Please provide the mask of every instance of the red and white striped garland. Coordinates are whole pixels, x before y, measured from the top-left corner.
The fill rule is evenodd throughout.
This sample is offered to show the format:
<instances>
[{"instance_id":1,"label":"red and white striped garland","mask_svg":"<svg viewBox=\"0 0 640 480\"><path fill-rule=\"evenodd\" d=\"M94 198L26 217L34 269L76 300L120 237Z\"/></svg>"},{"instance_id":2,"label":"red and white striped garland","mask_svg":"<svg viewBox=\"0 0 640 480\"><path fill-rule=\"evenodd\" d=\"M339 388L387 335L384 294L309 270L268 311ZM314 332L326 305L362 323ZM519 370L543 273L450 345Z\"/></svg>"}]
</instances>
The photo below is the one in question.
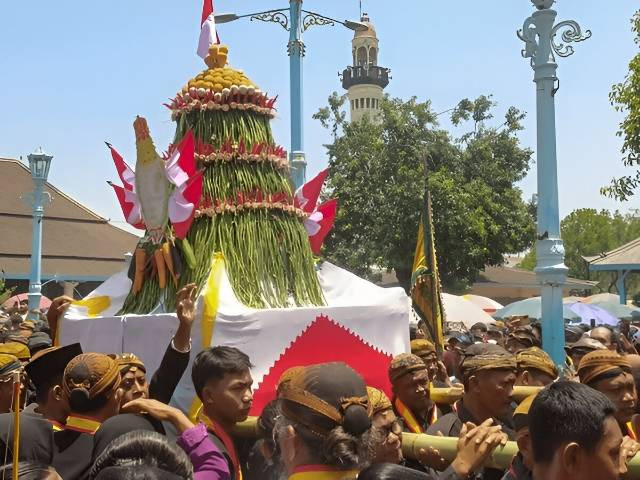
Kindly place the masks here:
<instances>
[{"instance_id":1,"label":"red and white striped garland","mask_svg":"<svg viewBox=\"0 0 640 480\"><path fill-rule=\"evenodd\" d=\"M274 105L277 97L269 98L261 91L252 87L234 85L219 92L207 89L191 87L186 93L178 93L171 103L164 105L172 111L172 119L175 120L182 112L201 111L227 111L231 110L252 111L273 118L275 114Z\"/></svg>"}]
</instances>

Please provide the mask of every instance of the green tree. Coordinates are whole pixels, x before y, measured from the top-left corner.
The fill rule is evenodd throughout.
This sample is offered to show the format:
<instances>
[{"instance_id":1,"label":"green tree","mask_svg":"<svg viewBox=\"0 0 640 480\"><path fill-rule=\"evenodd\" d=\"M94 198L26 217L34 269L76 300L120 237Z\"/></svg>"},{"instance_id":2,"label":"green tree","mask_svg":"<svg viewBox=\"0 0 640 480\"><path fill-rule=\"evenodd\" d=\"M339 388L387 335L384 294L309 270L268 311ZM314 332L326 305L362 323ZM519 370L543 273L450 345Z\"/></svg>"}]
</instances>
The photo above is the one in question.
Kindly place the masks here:
<instances>
[{"instance_id":1,"label":"green tree","mask_svg":"<svg viewBox=\"0 0 640 480\"><path fill-rule=\"evenodd\" d=\"M637 168L640 163L640 52L629 62L629 72L624 81L613 86L610 95L610 100L616 111L625 113L625 117L619 126L618 136L623 138L623 143L621 151L624 165ZM636 170L635 174L612 179L610 185L601 189L602 194L625 201L634 194L635 190L640 186L640 170ZM632 30L635 34L635 43L640 46L640 10L638 10L632 18Z\"/></svg>"},{"instance_id":2,"label":"green tree","mask_svg":"<svg viewBox=\"0 0 640 480\"><path fill-rule=\"evenodd\" d=\"M524 115L514 108L509 109L502 125L487 126L495 105L491 97L483 96L475 100L464 99L453 112L452 120L457 126L471 121L473 129L458 139L452 139L448 132L438 128L430 102L386 98L381 102L379 117L350 123L344 119L344 97L333 93L327 106L313 116L333 133L333 142L327 146L331 169L327 187L328 193L338 198L339 208L333 233L327 241L325 253L328 258L362 276L371 276L373 267L394 269L402 286L408 289L425 185L425 167L428 171L428 183L432 199L438 261L443 284L449 288L460 288L472 283L484 266L501 264L505 253L521 251L529 246L534 236L533 218L515 183L525 176L531 161L531 150L521 148L516 135Z\"/></svg>"},{"instance_id":3,"label":"green tree","mask_svg":"<svg viewBox=\"0 0 640 480\"><path fill-rule=\"evenodd\" d=\"M598 281L600 290L611 291L615 285L616 277L614 273L602 272L588 272L588 266L583 257L595 256L618 247L630 241L640 237L640 218L633 214L624 215L617 211L612 213L606 210L599 211L587 208L574 210L561 221L561 234L565 249L565 263L569 269L569 275L573 277ZM535 247L524 258L519 267L531 270L535 269ZM638 280L634 277L628 277L629 290L635 290L638 286Z\"/></svg>"},{"instance_id":4,"label":"green tree","mask_svg":"<svg viewBox=\"0 0 640 480\"><path fill-rule=\"evenodd\" d=\"M10 298L12 294L15 289L15 287L9 288L6 287L4 275L4 270L2 276L0 276L0 305Z\"/></svg>"}]
</instances>

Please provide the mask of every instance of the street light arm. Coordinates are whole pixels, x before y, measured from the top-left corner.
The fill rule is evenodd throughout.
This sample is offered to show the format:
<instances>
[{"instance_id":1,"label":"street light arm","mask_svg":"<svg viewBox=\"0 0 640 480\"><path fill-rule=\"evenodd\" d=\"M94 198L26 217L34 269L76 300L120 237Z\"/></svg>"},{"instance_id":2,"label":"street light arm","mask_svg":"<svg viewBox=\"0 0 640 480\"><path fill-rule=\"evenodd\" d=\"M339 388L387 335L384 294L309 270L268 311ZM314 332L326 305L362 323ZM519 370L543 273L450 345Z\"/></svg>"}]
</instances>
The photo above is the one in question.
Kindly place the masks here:
<instances>
[{"instance_id":1,"label":"street light arm","mask_svg":"<svg viewBox=\"0 0 640 480\"><path fill-rule=\"evenodd\" d=\"M551 43L553 51L560 57L568 57L574 53L574 48L567 43L581 42L591 37L592 33L590 30L586 30L583 34L581 27L576 21L571 20L567 20L558 23L554 26L551 32ZM561 32L561 42L556 42L556 35Z\"/></svg>"},{"instance_id":2,"label":"street light arm","mask_svg":"<svg viewBox=\"0 0 640 480\"><path fill-rule=\"evenodd\" d=\"M232 13L226 13L215 16L216 24L230 23L239 19L249 17L251 21L256 20L278 23L286 30L288 30L289 19L286 14L289 9L274 9L270 10L239 15Z\"/></svg>"},{"instance_id":3,"label":"street light arm","mask_svg":"<svg viewBox=\"0 0 640 480\"><path fill-rule=\"evenodd\" d=\"M279 9L275 10L270 10L242 16L245 17L249 16L251 21L256 20L266 22L270 22L280 24L285 30L289 31L289 22L290 20L286 13L289 9Z\"/></svg>"},{"instance_id":4,"label":"street light arm","mask_svg":"<svg viewBox=\"0 0 640 480\"><path fill-rule=\"evenodd\" d=\"M314 25L321 26L333 26L337 23L342 25L351 30L364 30L368 29L367 25L360 22L350 21L348 20L342 21L323 15L319 14L315 12L304 10L304 9L300 11L304 13L302 29L304 31Z\"/></svg>"}]
</instances>

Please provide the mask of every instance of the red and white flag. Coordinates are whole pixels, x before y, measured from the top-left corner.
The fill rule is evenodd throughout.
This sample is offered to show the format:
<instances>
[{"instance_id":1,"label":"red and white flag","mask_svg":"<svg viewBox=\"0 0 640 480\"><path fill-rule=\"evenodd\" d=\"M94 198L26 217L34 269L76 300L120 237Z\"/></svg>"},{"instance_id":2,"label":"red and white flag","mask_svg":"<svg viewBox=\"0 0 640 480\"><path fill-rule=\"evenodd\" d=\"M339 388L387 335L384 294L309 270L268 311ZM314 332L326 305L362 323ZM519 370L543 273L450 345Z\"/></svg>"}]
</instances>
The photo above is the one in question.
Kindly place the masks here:
<instances>
[{"instance_id":1,"label":"red and white flag","mask_svg":"<svg viewBox=\"0 0 640 480\"><path fill-rule=\"evenodd\" d=\"M337 201L333 199L318 206L317 209L304 221L309 237L309 241L314 254L319 255L325 238L333 226L337 210Z\"/></svg>"},{"instance_id":2,"label":"red and white flag","mask_svg":"<svg viewBox=\"0 0 640 480\"><path fill-rule=\"evenodd\" d=\"M297 208L299 208L308 213L312 213L315 209L323 186L329 170L328 168L318 173L313 179L312 179L296 190L294 198L294 203Z\"/></svg>"},{"instance_id":3,"label":"red and white flag","mask_svg":"<svg viewBox=\"0 0 640 480\"><path fill-rule=\"evenodd\" d=\"M204 0L201 21L201 30L197 52L200 57L204 59L208 54L209 47L213 44L219 44L220 42L216 29L213 4L213 0Z\"/></svg>"}]
</instances>

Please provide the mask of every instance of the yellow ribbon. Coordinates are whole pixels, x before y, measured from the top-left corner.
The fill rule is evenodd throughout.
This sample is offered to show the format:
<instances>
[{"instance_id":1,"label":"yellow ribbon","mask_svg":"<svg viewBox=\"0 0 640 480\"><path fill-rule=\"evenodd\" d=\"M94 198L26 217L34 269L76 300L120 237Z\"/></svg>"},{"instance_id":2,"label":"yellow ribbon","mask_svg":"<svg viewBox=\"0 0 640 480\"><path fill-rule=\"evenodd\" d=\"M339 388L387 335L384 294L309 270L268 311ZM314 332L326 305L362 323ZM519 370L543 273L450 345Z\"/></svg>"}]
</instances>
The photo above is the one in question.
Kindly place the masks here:
<instances>
[{"instance_id":1,"label":"yellow ribbon","mask_svg":"<svg viewBox=\"0 0 640 480\"><path fill-rule=\"evenodd\" d=\"M222 275L225 266L224 257L220 251L213 255L210 271L203 294L203 312L201 328L202 344L202 349L210 348L214 330L219 304L219 294ZM189 410L189 417L193 422L197 422L198 413L202 406L200 399L196 395Z\"/></svg>"},{"instance_id":2,"label":"yellow ribbon","mask_svg":"<svg viewBox=\"0 0 640 480\"><path fill-rule=\"evenodd\" d=\"M87 311L87 315L94 318L111 306L111 298L108 296L94 296L96 297L87 298L80 300L75 301L71 303L71 305L81 307L86 307Z\"/></svg>"}]
</instances>

